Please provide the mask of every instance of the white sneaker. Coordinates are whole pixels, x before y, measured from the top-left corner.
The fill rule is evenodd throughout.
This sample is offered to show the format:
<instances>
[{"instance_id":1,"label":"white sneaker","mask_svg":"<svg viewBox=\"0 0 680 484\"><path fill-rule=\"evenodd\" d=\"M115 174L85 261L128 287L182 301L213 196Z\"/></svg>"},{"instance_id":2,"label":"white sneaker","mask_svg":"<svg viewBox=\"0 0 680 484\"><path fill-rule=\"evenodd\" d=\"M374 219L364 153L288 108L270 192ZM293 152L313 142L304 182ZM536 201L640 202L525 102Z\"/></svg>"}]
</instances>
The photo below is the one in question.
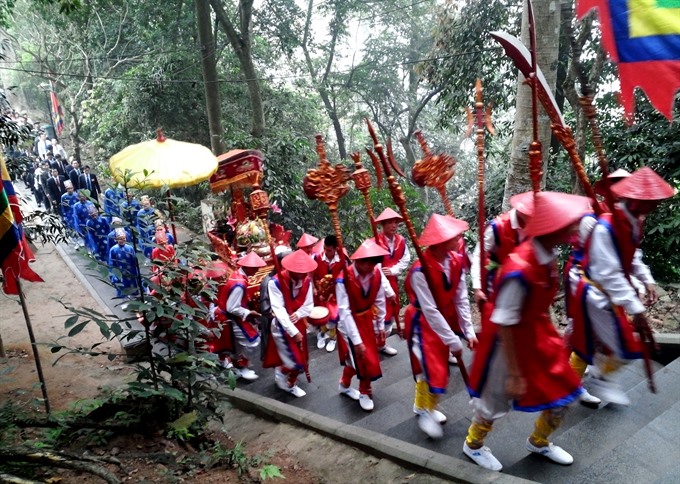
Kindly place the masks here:
<instances>
[{"instance_id":1,"label":"white sneaker","mask_svg":"<svg viewBox=\"0 0 680 484\"><path fill-rule=\"evenodd\" d=\"M579 402L584 406L590 408L597 409L601 403L601 399L597 397L592 395L584 388L582 393L579 397Z\"/></svg>"},{"instance_id":2,"label":"white sneaker","mask_svg":"<svg viewBox=\"0 0 680 484\"><path fill-rule=\"evenodd\" d=\"M439 424L443 424L447 422L447 418L445 414L443 414L440 410L435 409L430 412L432 416ZM414 405L413 408L413 413L417 415L417 416L421 416L422 414L427 412L425 409L419 408Z\"/></svg>"},{"instance_id":3,"label":"white sneaker","mask_svg":"<svg viewBox=\"0 0 680 484\"><path fill-rule=\"evenodd\" d=\"M458 362L457 358L450 353L449 354L448 363L451 365L457 365L458 363Z\"/></svg>"},{"instance_id":4,"label":"white sneaker","mask_svg":"<svg viewBox=\"0 0 680 484\"><path fill-rule=\"evenodd\" d=\"M493 471L502 471L502 464L493 455L488 447L484 446L478 449L473 449L468 446L467 442L465 442L463 448L463 453L467 456L474 462L481 467Z\"/></svg>"},{"instance_id":5,"label":"white sneaker","mask_svg":"<svg viewBox=\"0 0 680 484\"><path fill-rule=\"evenodd\" d=\"M244 380L251 381L257 380L259 377L256 373L256 372L249 368L242 368L238 369L235 369L240 373L240 377L244 379Z\"/></svg>"},{"instance_id":6,"label":"white sneaker","mask_svg":"<svg viewBox=\"0 0 680 484\"><path fill-rule=\"evenodd\" d=\"M287 389L288 393L289 393L298 398L304 397L306 394L306 392L296 385L294 385L294 386Z\"/></svg>"},{"instance_id":7,"label":"white sneaker","mask_svg":"<svg viewBox=\"0 0 680 484\"><path fill-rule=\"evenodd\" d=\"M229 369L233 368L233 364L230 358L226 358L220 361L220 366L225 369Z\"/></svg>"},{"instance_id":8,"label":"white sneaker","mask_svg":"<svg viewBox=\"0 0 680 484\"><path fill-rule=\"evenodd\" d=\"M357 389L350 387L346 387L341 384L343 383L340 383L338 388L338 392L342 395L344 395L348 397L353 400L358 401L360 400L360 393Z\"/></svg>"},{"instance_id":9,"label":"white sneaker","mask_svg":"<svg viewBox=\"0 0 680 484\"><path fill-rule=\"evenodd\" d=\"M362 409L366 411L372 411L374 408L374 403L370 396L365 394L360 394L359 399L359 403Z\"/></svg>"},{"instance_id":10,"label":"white sneaker","mask_svg":"<svg viewBox=\"0 0 680 484\"><path fill-rule=\"evenodd\" d=\"M619 405L626 406L630 405L630 399L623 391L619 385L603 378L591 378L590 385L592 390L604 400L604 401Z\"/></svg>"},{"instance_id":11,"label":"white sneaker","mask_svg":"<svg viewBox=\"0 0 680 484\"><path fill-rule=\"evenodd\" d=\"M563 465L569 465L573 463L573 457L567 452L560 447L550 443L547 446L541 447L534 446L527 438L526 447L528 451L542 455L556 463Z\"/></svg>"},{"instance_id":12,"label":"white sneaker","mask_svg":"<svg viewBox=\"0 0 680 484\"><path fill-rule=\"evenodd\" d=\"M443 434L443 430L440 423L436 420L432 412L427 411L423 410L418 420L418 424L419 428L431 438L434 439L438 439L442 438Z\"/></svg>"},{"instance_id":13,"label":"white sneaker","mask_svg":"<svg viewBox=\"0 0 680 484\"><path fill-rule=\"evenodd\" d=\"M332 352L336 349L337 341L338 340L333 339L329 339L326 345L326 351L330 353L331 352Z\"/></svg>"},{"instance_id":14,"label":"white sneaker","mask_svg":"<svg viewBox=\"0 0 680 484\"><path fill-rule=\"evenodd\" d=\"M386 344L386 345L382 347L379 351L383 354L387 355L388 356L393 356L399 353L398 352L395 348L394 348Z\"/></svg>"},{"instance_id":15,"label":"white sneaker","mask_svg":"<svg viewBox=\"0 0 680 484\"><path fill-rule=\"evenodd\" d=\"M326 334L320 331L317 335L317 347L318 349L322 349L326 346L327 338Z\"/></svg>"}]
</instances>

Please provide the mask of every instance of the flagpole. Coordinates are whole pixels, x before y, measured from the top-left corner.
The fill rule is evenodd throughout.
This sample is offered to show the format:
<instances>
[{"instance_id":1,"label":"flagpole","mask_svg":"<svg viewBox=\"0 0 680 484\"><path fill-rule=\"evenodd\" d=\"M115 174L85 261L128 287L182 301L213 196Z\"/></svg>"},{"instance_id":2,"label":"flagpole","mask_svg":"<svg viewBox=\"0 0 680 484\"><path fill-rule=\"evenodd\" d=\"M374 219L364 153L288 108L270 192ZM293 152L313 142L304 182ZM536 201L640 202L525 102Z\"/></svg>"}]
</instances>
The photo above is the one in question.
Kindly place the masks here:
<instances>
[{"instance_id":1,"label":"flagpole","mask_svg":"<svg viewBox=\"0 0 680 484\"><path fill-rule=\"evenodd\" d=\"M25 298L21 284L20 279L16 274L14 276L17 287L21 305L26 324L33 353L37 372L41 387L46 413L50 416L50 405L46 387L46 383L42 369L39 353L35 339Z\"/></svg>"},{"instance_id":2,"label":"flagpole","mask_svg":"<svg viewBox=\"0 0 680 484\"><path fill-rule=\"evenodd\" d=\"M51 96L51 92L52 92L50 88L45 88L44 91L46 95L47 108L49 115L50 121L53 128L54 136L57 141L59 141L57 130L57 128L55 125L52 110Z\"/></svg>"}]
</instances>

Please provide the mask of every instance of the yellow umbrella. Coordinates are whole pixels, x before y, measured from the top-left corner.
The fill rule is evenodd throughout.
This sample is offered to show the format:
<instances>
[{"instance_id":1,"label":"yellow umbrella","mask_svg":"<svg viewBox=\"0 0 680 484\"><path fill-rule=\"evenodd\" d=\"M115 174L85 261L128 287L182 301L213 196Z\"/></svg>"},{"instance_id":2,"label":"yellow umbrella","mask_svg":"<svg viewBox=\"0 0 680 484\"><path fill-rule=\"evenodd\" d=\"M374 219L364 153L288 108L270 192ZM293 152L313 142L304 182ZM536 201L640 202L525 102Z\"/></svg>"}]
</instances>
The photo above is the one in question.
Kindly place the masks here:
<instances>
[{"instance_id":1,"label":"yellow umbrella","mask_svg":"<svg viewBox=\"0 0 680 484\"><path fill-rule=\"evenodd\" d=\"M209 149L201 145L173 140L165 138L160 128L156 139L129 146L110 158L109 165L112 174L116 181L134 188L160 188L165 187L174 188L192 185L208 179L217 170L218 164L217 159Z\"/></svg>"},{"instance_id":2,"label":"yellow umbrella","mask_svg":"<svg viewBox=\"0 0 680 484\"><path fill-rule=\"evenodd\" d=\"M218 168L218 160L209 149L201 145L168 139L163 135L162 130L158 129L156 139L143 142L129 146L110 158L109 167L115 180L125 186L138 189L151 188L173 188L189 186L208 179ZM172 203L168 196L168 201L173 234L177 242Z\"/></svg>"}]
</instances>

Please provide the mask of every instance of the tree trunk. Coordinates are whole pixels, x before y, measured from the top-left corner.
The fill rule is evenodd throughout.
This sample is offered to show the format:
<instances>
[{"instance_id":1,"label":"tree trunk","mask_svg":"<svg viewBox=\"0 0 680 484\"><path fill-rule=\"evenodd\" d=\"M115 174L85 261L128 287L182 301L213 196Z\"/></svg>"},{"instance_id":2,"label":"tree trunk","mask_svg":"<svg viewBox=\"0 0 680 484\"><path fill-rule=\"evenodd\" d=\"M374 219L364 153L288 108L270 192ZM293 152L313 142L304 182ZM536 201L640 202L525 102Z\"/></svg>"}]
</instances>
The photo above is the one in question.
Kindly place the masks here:
<instances>
[{"instance_id":1,"label":"tree trunk","mask_svg":"<svg viewBox=\"0 0 680 484\"><path fill-rule=\"evenodd\" d=\"M508 201L511 196L531 189L531 183L528 166L528 150L533 138L532 125L532 96L530 87L524 83L524 76L519 73L514 128L510 157L510 164L506 181L503 204L504 211L508 208ZM560 13L555 0L533 0L536 35L537 64L541 68L550 89L554 90L556 78L559 47ZM547 167L551 133L549 120L539 105L538 133L543 147L543 168L545 173ZM522 40L526 46L530 46L527 9L525 7L522 18Z\"/></svg>"},{"instance_id":2,"label":"tree trunk","mask_svg":"<svg viewBox=\"0 0 680 484\"><path fill-rule=\"evenodd\" d=\"M218 22L222 27L239 61L242 74L247 82L252 112L252 128L251 133L254 138L262 138L265 129L264 106L257 74L252 57L250 28L251 24L253 0L239 0L240 32L237 32L233 24L222 5L221 0L195 0L199 1L209 1L215 13Z\"/></svg>"},{"instance_id":3,"label":"tree trunk","mask_svg":"<svg viewBox=\"0 0 680 484\"><path fill-rule=\"evenodd\" d=\"M318 91L328 115L332 123L336 136L336 137L340 159L345 160L347 157L346 144L341 124L335 108L331 100L327 90L323 87L319 87Z\"/></svg>"},{"instance_id":4,"label":"tree trunk","mask_svg":"<svg viewBox=\"0 0 680 484\"><path fill-rule=\"evenodd\" d=\"M200 53L202 61L202 67L206 105L211 143L211 149L217 157L225 151L222 141L221 106L215 54L215 44L212 32L211 11L209 5L203 0L195 0L195 4L196 18L201 49Z\"/></svg>"},{"instance_id":5,"label":"tree trunk","mask_svg":"<svg viewBox=\"0 0 680 484\"><path fill-rule=\"evenodd\" d=\"M71 141L73 150L72 157L80 163L82 164L81 157L81 140L80 135L81 123L78 114L75 109L75 102L72 102L74 109L69 110L69 116L71 120L71 128L69 131L69 137Z\"/></svg>"}]
</instances>

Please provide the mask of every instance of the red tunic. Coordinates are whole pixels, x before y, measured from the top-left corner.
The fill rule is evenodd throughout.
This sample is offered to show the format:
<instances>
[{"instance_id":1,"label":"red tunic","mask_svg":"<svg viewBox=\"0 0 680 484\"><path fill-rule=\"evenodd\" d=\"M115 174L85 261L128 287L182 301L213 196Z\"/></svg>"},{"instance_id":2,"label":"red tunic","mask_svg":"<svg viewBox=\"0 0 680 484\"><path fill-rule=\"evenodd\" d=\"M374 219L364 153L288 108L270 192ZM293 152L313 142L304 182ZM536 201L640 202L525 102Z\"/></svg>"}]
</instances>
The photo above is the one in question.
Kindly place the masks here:
<instances>
[{"instance_id":1,"label":"red tunic","mask_svg":"<svg viewBox=\"0 0 680 484\"><path fill-rule=\"evenodd\" d=\"M356 355L354 346L348 338L339 338L338 352L341 365L345 365L351 350L358 379L365 379L376 380L382 376L380 361L373 321L374 317L374 306L377 295L381 287L381 275L379 269L374 268L369 290L365 293L353 270L348 268L344 279L337 279L344 284L348 297L352 315L357 327L365 349L364 355L360 358Z\"/></svg>"},{"instance_id":2,"label":"red tunic","mask_svg":"<svg viewBox=\"0 0 680 484\"><path fill-rule=\"evenodd\" d=\"M493 253L485 252L485 256L484 267L490 267L486 275L486 282L482 281L482 285L486 284L488 299L487 303L482 306L482 319L481 321L483 330L488 326L493 308L493 301L494 287L498 273L498 269L502 264L510 253L519 245L519 234L517 230L512 227L510 212L506 212L493 219L488 225L492 230L496 249Z\"/></svg>"},{"instance_id":3,"label":"red tunic","mask_svg":"<svg viewBox=\"0 0 680 484\"><path fill-rule=\"evenodd\" d=\"M293 283L287 270L284 270L271 277L283 295L285 307L289 315L298 310L304 303L312 281L308 275L304 280L301 287L296 297L293 297ZM301 349L290 335L289 335L278 321L274 319L273 324L278 324L280 333L283 335L286 342L287 351L290 356L296 363L296 370L303 370L307 367L308 357L307 339L303 337L303 346ZM278 354L277 347L272 334L270 334L262 365L266 368L281 366L283 362ZM295 325L299 332L304 336L306 333L306 318L301 318Z\"/></svg>"},{"instance_id":4,"label":"red tunic","mask_svg":"<svg viewBox=\"0 0 680 484\"><path fill-rule=\"evenodd\" d=\"M424 374L432 393L445 393L450 373L448 364L449 348L431 327L422 312L411 283L412 273L423 271L419 260L412 265L405 283L406 292L409 302L405 315L405 331L408 336L408 344L413 376ZM434 280L435 286L429 287L438 309L453 331L460 337L465 338L459 324L458 315L454 302L465 261L459 252L450 252L449 280L448 281L442 267L431 255L428 250L424 254L429 271ZM417 358L414 352L414 335L420 344L419 351L422 361Z\"/></svg>"},{"instance_id":5,"label":"red tunic","mask_svg":"<svg viewBox=\"0 0 680 484\"><path fill-rule=\"evenodd\" d=\"M239 317L233 314L228 313L226 307L228 299L233 291L238 287L242 289L243 293L241 302L241 306L247 308L247 290L248 282L247 277L238 271L233 271L226 282L219 287L217 298L217 305L221 313L216 319L216 326L221 328L220 336L216 343L217 351L227 351L234 352L236 351L234 331L234 326L238 326L248 341L253 342L259 337L259 332L249 321L243 320Z\"/></svg>"},{"instance_id":6,"label":"red tunic","mask_svg":"<svg viewBox=\"0 0 680 484\"><path fill-rule=\"evenodd\" d=\"M391 254L383 257L382 267L386 268L390 268L396 265L404 255L407 249L405 239L400 234L395 234L394 239L394 248L391 252L386 238L382 233L378 235L376 242ZM392 302L386 305L386 312L385 321L391 321L396 315L398 316L400 309L398 277L393 275L386 277L392 288L396 296Z\"/></svg>"},{"instance_id":7,"label":"red tunic","mask_svg":"<svg viewBox=\"0 0 680 484\"><path fill-rule=\"evenodd\" d=\"M581 273L575 293L567 292L567 316L573 319L572 331L569 337L569 345L573 351L589 364L593 364L593 358L598 349L598 345L587 310L587 304L588 292L597 285L589 278L589 240L584 251ZM602 214L598 219L598 225L604 226L609 232L614 240L620 262L626 278L630 278L634 256L641 239L633 237L633 227L620 209L616 209L614 214L608 213ZM612 311L618 330L619 342L623 357L627 359L637 359L642 357L642 348L628 317L621 306L612 305ZM580 262L576 259L565 267L565 277L568 277L568 272L573 264ZM642 235L642 229L638 232Z\"/></svg>"},{"instance_id":8,"label":"red tunic","mask_svg":"<svg viewBox=\"0 0 680 484\"><path fill-rule=\"evenodd\" d=\"M582 392L580 378L569 365L563 340L555 328L549 316L549 308L558 289L558 278L553 272L554 264L542 265L537 261L532 240L527 240L521 244L506 259L500 270L498 288L511 279L519 279L527 290L519 323L510 327L514 334L515 352L521 373L527 382L527 393L518 400L513 401L513 407L518 410L531 412L568 405ZM483 333L470 372L470 394L475 397L480 397L486 384L489 368L495 351L502 351L501 347L496 345L498 335L498 325L492 324L490 330ZM497 357L504 358L504 354Z\"/></svg>"},{"instance_id":9,"label":"red tunic","mask_svg":"<svg viewBox=\"0 0 680 484\"><path fill-rule=\"evenodd\" d=\"M342 272L342 265L340 261L330 264L323 259L323 252L313 254L313 258L317 263L317 267L313 274L315 283L317 290L315 297L315 305L325 307L329 310L329 323L335 325L338 321L338 308L335 293L335 282Z\"/></svg>"}]
</instances>

